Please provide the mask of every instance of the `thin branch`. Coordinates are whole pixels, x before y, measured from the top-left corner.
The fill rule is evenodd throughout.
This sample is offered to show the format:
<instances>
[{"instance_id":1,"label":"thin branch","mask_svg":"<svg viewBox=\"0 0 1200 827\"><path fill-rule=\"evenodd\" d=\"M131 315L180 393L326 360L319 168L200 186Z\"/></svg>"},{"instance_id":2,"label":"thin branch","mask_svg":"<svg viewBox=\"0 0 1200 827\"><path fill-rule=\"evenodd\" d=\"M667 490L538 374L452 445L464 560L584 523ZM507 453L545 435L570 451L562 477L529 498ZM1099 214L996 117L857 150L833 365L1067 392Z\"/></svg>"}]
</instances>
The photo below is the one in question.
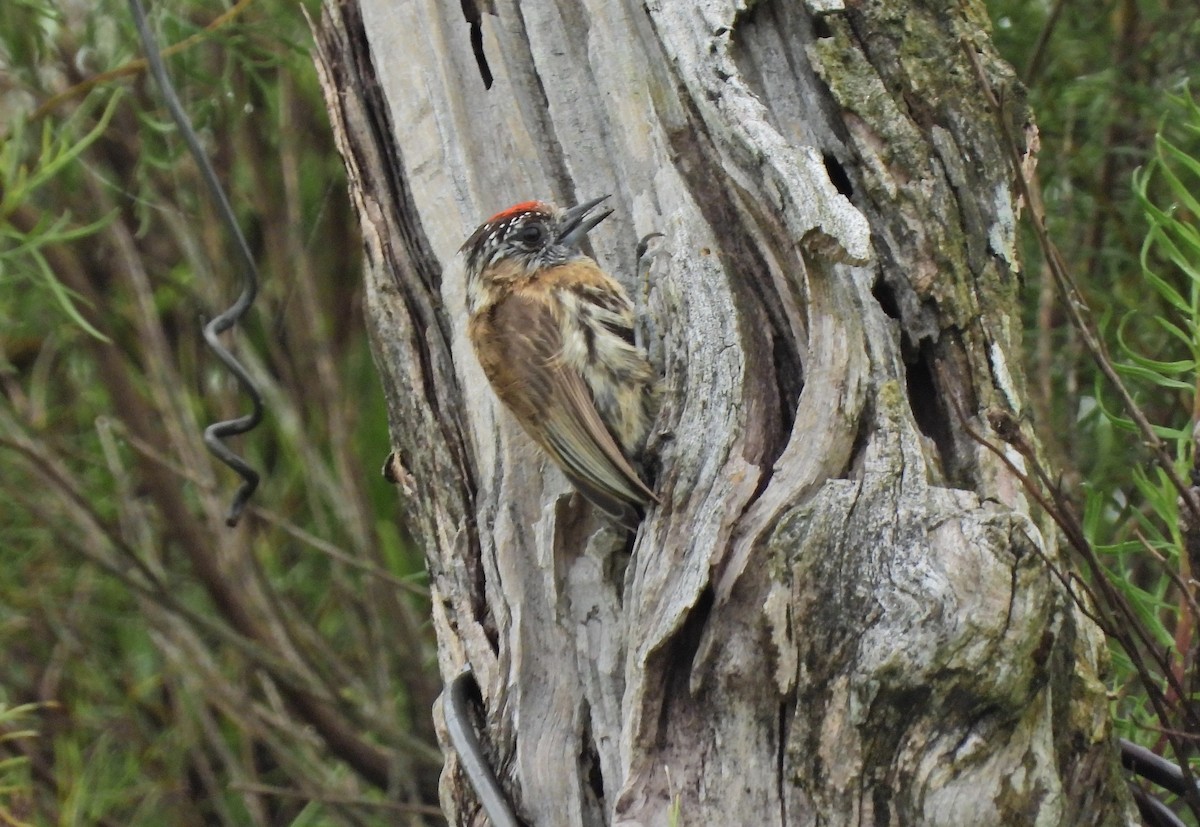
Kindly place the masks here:
<instances>
[{"instance_id":1,"label":"thin branch","mask_svg":"<svg viewBox=\"0 0 1200 827\"><path fill-rule=\"evenodd\" d=\"M1027 87L1035 84L1042 67L1042 61L1046 53L1046 48L1057 24L1067 0L1056 0L1053 5L1041 30L1023 74L1023 82Z\"/></svg>"},{"instance_id":2,"label":"thin branch","mask_svg":"<svg viewBox=\"0 0 1200 827\"><path fill-rule=\"evenodd\" d=\"M1049 236L1042 211L1032 206L1040 203L1023 168L1021 154L1005 118L1002 104L996 97L971 44L963 39L963 49L975 71L985 98L997 121L1013 168L1015 183L1024 202L1030 206L1029 215L1040 247L1058 286L1073 325L1079 332L1095 363L1120 398L1123 406L1156 459L1196 519L1200 523L1200 498L1176 472L1174 460L1126 386L1109 358L1105 347L1085 315L1088 306L1077 288L1057 247Z\"/></svg>"},{"instance_id":3,"label":"thin branch","mask_svg":"<svg viewBox=\"0 0 1200 827\"><path fill-rule=\"evenodd\" d=\"M310 792L257 783L235 782L229 785L229 789L283 798L289 798L335 805L344 805L383 810L391 812L438 816L443 814L441 808L429 805L413 804L365 798L360 796L340 795L325 793L314 795Z\"/></svg>"},{"instance_id":4,"label":"thin branch","mask_svg":"<svg viewBox=\"0 0 1200 827\"><path fill-rule=\"evenodd\" d=\"M428 600L430 596L428 589L385 570L372 562L356 558L329 541L315 535L274 511L261 506L251 505L247 508L251 515L280 530L297 540L341 564L354 568L415 596ZM129 444L138 453L203 490L212 491L214 486L193 471L179 465L131 432L120 421L114 421L110 424ZM427 573L421 572L413 577L425 577Z\"/></svg>"},{"instance_id":5,"label":"thin branch","mask_svg":"<svg viewBox=\"0 0 1200 827\"><path fill-rule=\"evenodd\" d=\"M1068 584L1067 591L1081 611L1100 626L1106 635L1115 638L1132 661L1156 715L1165 723L1170 720L1167 698L1154 679L1142 656L1143 646L1154 659L1173 692L1180 693L1182 689L1177 676L1157 649L1156 644L1121 595L1116 591L1074 516L1073 510L1062 499L1060 494L1052 486L1053 508L1041 493L1041 488L1000 449L972 428L959 409L959 417L968 435L999 458L1022 484L1026 491L1060 527L1073 547L1084 557L1105 598L1100 602L1089 586L1078 580L1096 607L1123 615L1123 623L1117 623L1115 618L1107 615L1102 619L1091 612ZM1026 453L1015 440L1010 443L1036 468L1039 478L1045 481L1044 473L1032 452ZM1053 562L1038 550L1040 556L1060 582L1064 582L1064 576ZM1167 737L1176 753L1182 760L1186 753L1180 738ZM1194 801L1198 796L1194 785L1184 793L1190 807L1196 812ZM1131 629L1143 643L1137 647L1126 630ZM1184 704L1182 710L1185 717L1191 718L1192 712L1190 705ZM1185 764L1183 771L1191 781L1190 769Z\"/></svg>"},{"instance_id":6,"label":"thin branch","mask_svg":"<svg viewBox=\"0 0 1200 827\"><path fill-rule=\"evenodd\" d=\"M1078 331L1094 362L1120 397L1123 405L1159 464L1176 489L1193 522L1200 522L1200 496L1178 476L1173 459L1123 382L1085 313L1088 309L1047 229L1032 183L1033 175L1024 169L1021 153L1013 136L1002 106L985 74L974 47L965 37L961 42L962 49L973 68L985 99L995 118L1014 173L1015 184L1025 203L1030 206L1030 220L1044 257L1062 297L1073 326ZM1067 507L1054 517L1060 525L1072 525L1067 537L1087 560L1105 597L1109 610L1119 611L1128 625L1122 627L1118 639L1127 643L1124 628L1131 629L1158 664L1164 678L1180 698L1187 697L1174 672L1157 651L1157 645L1112 584L1077 522L1071 509ZM1166 699L1144 662L1141 647L1122 645L1133 662L1156 714L1164 724L1170 720ZM1182 794L1193 813L1200 816L1200 798L1187 761L1188 750L1179 738L1171 738L1171 744L1189 784ZM1012 443L1031 462L1045 485L1048 481L1033 452ZM1186 717L1189 729L1199 729L1190 703L1175 707ZM1055 487L1047 484L1059 508L1065 505Z\"/></svg>"}]
</instances>

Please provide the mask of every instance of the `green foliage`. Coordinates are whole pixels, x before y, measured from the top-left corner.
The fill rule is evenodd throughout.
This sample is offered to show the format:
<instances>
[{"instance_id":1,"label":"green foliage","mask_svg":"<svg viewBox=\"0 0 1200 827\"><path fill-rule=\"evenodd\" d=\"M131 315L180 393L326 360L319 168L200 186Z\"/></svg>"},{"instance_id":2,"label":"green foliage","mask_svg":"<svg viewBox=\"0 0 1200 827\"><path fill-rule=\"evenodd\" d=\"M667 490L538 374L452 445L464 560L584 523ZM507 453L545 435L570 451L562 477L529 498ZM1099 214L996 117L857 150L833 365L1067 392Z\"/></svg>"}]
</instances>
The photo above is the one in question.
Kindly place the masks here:
<instances>
[{"instance_id":1,"label":"green foliage","mask_svg":"<svg viewBox=\"0 0 1200 827\"><path fill-rule=\"evenodd\" d=\"M77 227L68 211L58 215L42 215L32 228L21 228L8 221L12 214L32 201L82 155L108 129L120 98L118 90L111 94L98 120L80 136L78 125L89 120L89 108L86 104L60 125L43 122L40 142L26 141L26 123L19 119L13 125L14 131L0 148L0 220L0 278L0 289L16 291L28 287L44 290L71 321L96 339L108 340L82 316L75 306L78 297L57 278L43 251L48 246L79 242L97 233L112 216L103 216ZM31 148L36 154L32 161L22 156Z\"/></svg>"},{"instance_id":2,"label":"green foliage","mask_svg":"<svg viewBox=\"0 0 1200 827\"><path fill-rule=\"evenodd\" d=\"M1200 112L1192 92L1200 78L1200 10L1154 0L1116 0L1082 15L1067 4L1045 4L1031 0L994 0L990 4L1000 50L1023 72L1042 136L1039 170L1048 227L1105 336L1118 375L1169 455L1177 478L1187 479L1195 462L1193 437L1200 366ZM1112 683L1120 735L1154 746L1164 731L1188 729L1196 616L1179 487L1148 449L1146 437L1110 382L1084 352L1053 291L1044 289L1037 262L1043 258L1030 236L1023 252L1029 271L1028 314L1037 417L1054 463L1082 482L1082 524L1091 547L1100 554L1113 585L1163 660L1146 672L1135 653L1114 646ZM1165 692L1177 717L1166 720L1149 703L1150 694ZM1183 693L1170 688L1170 680L1182 681Z\"/></svg>"},{"instance_id":3,"label":"green foliage","mask_svg":"<svg viewBox=\"0 0 1200 827\"><path fill-rule=\"evenodd\" d=\"M1158 301L1155 314L1130 309L1117 329L1115 339L1121 358L1116 367L1144 401L1165 397L1175 404L1153 406L1169 411L1169 420L1155 426L1156 433L1171 445L1178 475L1186 479L1196 462L1192 431L1200 370L1200 206L1192 192L1200 185L1200 108L1189 93L1170 97L1171 107L1154 142L1154 154L1147 165L1133 174L1133 190L1148 227L1139 255L1141 278ZM1138 609L1143 626L1152 632L1182 675L1189 659L1188 651L1177 650L1194 639L1195 616L1187 607L1189 593L1176 584L1192 580L1177 489L1162 468L1135 467L1132 479L1122 486L1094 486L1090 500L1100 504L1112 504L1123 498L1127 507L1111 510L1117 518L1110 524L1098 523L1092 536L1098 549L1111 556L1115 582ZM1124 702L1129 736L1157 730L1163 723L1133 695ZM1105 406L1103 416L1113 427L1132 432L1136 430L1126 413ZM1177 133L1185 148L1170 138ZM1178 571L1178 582L1168 575ZM1132 533L1137 539L1119 539Z\"/></svg>"},{"instance_id":4,"label":"green foliage","mask_svg":"<svg viewBox=\"0 0 1200 827\"><path fill-rule=\"evenodd\" d=\"M1165 298L1147 289L1140 263L1146 219L1130 182L1134 173L1154 156L1156 129L1171 108L1172 94L1200 80L1200 11L1155 0L1113 0L1082 15L1069 6L1030 0L992 0L989 5L995 25L995 42L1026 82L1042 141L1038 168L1048 226L1089 305L1099 317L1123 319L1131 309L1147 315L1163 315ZM1022 255L1028 267L1026 328L1031 336L1033 387L1040 389L1033 402L1044 432L1061 436L1050 448L1058 465L1076 469L1089 481L1124 479L1138 449L1134 444L1107 446L1117 450L1095 451L1096 429L1103 427L1092 391L1098 378L1052 293L1043 291L1038 262L1042 259L1031 232L1025 235ZM1150 180L1147 195L1166 204L1164 180ZM1136 351L1147 356L1157 353L1157 341L1130 342ZM1156 407L1152 419L1160 424L1185 422ZM1110 342L1128 330L1111 331ZM1173 404L1164 396L1155 403Z\"/></svg>"},{"instance_id":5,"label":"green foliage","mask_svg":"<svg viewBox=\"0 0 1200 827\"><path fill-rule=\"evenodd\" d=\"M680 795L676 794L672 799L671 804L668 810L668 827L676 827L680 824L682 812L682 799Z\"/></svg>"},{"instance_id":6,"label":"green foliage","mask_svg":"<svg viewBox=\"0 0 1200 827\"><path fill-rule=\"evenodd\" d=\"M241 527L230 531L222 520L237 479L203 450L202 426L249 407L199 338L200 322L225 308L239 291L227 241L160 97L137 64L137 42L124 0L69 6L45 0L15 0L0 7L0 262L0 630L0 700L12 706L0 714L0 820L41 824L435 824L439 761L428 713L437 690L420 557L398 531L397 496L377 471L389 448L385 409L362 325L357 267L361 249L308 50L310 37L299 5L281 0L152 4L152 25L169 55L169 71L239 215L264 275L259 301L227 343L250 367L268 402L267 422L232 445L264 474L264 483ZM396 784L385 794L330 736L329 720L347 737L382 756ZM317 699L325 717L315 716L298 698Z\"/></svg>"},{"instance_id":7,"label":"green foliage","mask_svg":"<svg viewBox=\"0 0 1200 827\"><path fill-rule=\"evenodd\" d=\"M297 4L275 0L228 7L216 0L155 4L153 23L162 43L182 45L167 63L181 97L215 162L265 274L261 299L230 342L264 386L268 422L233 446L266 475L256 510L236 532L221 521L236 481L199 447L200 427L247 406L197 337L198 319L221 311L236 292L226 244L176 132L135 60L138 50L124 0L72 6L45 0L0 1L0 318L0 648L0 816L14 823L423 824L434 820L438 760L427 715L434 693L426 599L412 582L423 566L397 527L396 495L376 470L388 449L387 424L359 313L359 248ZM1173 444L1181 473L1190 468L1200 323L1200 118L1183 82L1200 80L1200 14L1162 2L1123 2L1051 18L1042 0L991 0L998 44L1026 78L1044 142L1040 166L1049 223L1091 304L1110 320L1111 345L1159 435ZM1138 615L1162 648L1176 646L1188 618L1172 570L1185 572L1177 498L1163 469L1152 467L1131 425L1035 277L1039 254L1027 239L1029 322L1037 413L1058 464L1088 480L1082 522ZM323 700L355 737L386 751L398 783L385 797L344 760L285 693L296 686ZM1129 658L1116 650L1113 680L1126 734L1143 736L1151 722ZM226 600L240 601L261 624L239 620Z\"/></svg>"},{"instance_id":8,"label":"green foliage","mask_svg":"<svg viewBox=\"0 0 1200 827\"><path fill-rule=\"evenodd\" d=\"M32 795L32 784L28 757L19 753L0 758L0 818L6 824L16 827L25 827L29 824L16 811L27 809ZM25 720L38 710L38 704L10 706L0 700L0 745L13 748L20 740L36 738L38 734L34 729L22 728Z\"/></svg>"}]
</instances>

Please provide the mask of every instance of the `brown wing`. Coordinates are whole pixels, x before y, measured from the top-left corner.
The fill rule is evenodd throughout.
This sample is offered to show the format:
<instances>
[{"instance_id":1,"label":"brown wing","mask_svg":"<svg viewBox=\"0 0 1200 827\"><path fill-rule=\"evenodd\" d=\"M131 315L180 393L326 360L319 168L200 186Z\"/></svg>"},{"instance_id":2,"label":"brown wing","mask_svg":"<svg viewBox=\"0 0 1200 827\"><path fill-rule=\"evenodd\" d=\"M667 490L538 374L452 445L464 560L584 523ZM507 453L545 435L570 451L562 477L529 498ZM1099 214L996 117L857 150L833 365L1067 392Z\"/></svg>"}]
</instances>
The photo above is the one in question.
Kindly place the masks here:
<instances>
[{"instance_id":1,"label":"brown wing","mask_svg":"<svg viewBox=\"0 0 1200 827\"><path fill-rule=\"evenodd\" d=\"M637 526L630 506L641 506L657 500L628 462L600 417L582 377L561 363L562 333L550 308L541 301L511 294L496 305L479 313L472 321L470 334L482 367L500 399L589 501L627 525Z\"/></svg>"}]
</instances>

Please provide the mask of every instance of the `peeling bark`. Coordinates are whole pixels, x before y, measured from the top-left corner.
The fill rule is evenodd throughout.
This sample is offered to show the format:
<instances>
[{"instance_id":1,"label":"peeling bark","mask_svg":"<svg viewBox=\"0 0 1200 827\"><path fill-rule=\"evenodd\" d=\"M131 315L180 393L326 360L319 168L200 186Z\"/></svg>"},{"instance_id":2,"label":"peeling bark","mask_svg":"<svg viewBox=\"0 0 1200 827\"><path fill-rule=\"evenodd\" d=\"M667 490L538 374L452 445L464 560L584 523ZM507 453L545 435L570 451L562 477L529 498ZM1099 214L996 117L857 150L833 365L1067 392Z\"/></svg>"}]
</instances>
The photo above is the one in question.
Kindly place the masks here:
<instances>
[{"instance_id":1,"label":"peeling bark","mask_svg":"<svg viewBox=\"0 0 1200 827\"><path fill-rule=\"evenodd\" d=\"M882 0L735 3L722 0L449 3L329 0L318 34L318 62L364 232L371 337L386 390L408 523L427 551L443 677L471 666L481 686L489 758L525 822L538 825L793 824L1119 824L1130 816L1109 735L1100 633L1065 598L1043 561L1059 553L1006 468L970 438L959 412L985 434L989 408L1024 415L1013 190L1005 157L964 48L973 50L1009 103L1011 128L1032 141L1035 133L1010 70L993 53L982 6ZM662 232L643 307L652 356L662 371L665 403L650 445L662 507L651 510L632 547L594 516L495 401L468 344L459 244L480 221L508 204L537 197L568 204L611 191L616 214L591 234L597 260L637 294L635 244L646 232ZM452 824L484 823L448 747L442 803Z\"/></svg>"}]
</instances>

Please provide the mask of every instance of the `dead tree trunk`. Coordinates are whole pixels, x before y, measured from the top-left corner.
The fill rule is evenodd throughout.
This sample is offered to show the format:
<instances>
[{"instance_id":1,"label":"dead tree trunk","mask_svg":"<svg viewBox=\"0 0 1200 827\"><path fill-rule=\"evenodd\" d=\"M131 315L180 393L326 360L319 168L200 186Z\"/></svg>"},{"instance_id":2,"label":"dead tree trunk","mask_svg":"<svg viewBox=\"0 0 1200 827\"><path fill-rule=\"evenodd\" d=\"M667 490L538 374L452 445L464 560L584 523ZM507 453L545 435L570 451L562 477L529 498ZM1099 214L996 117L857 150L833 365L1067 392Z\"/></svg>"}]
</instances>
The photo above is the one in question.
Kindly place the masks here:
<instances>
[{"instance_id":1,"label":"dead tree trunk","mask_svg":"<svg viewBox=\"0 0 1200 827\"><path fill-rule=\"evenodd\" d=\"M729 0L584 0L580 2L329 0L319 32L321 69L365 238L370 329L386 390L409 525L427 553L443 677L470 666L481 684L484 744L521 818L532 825L1123 824L1128 808L1109 739L1100 635L1067 600L1043 560L1059 554L1011 473L967 432L989 433L986 412L997 409L1025 422L1012 171L968 53L1006 94L1009 126L1022 142L1035 136L1009 69L993 53L981 4L888 0L743 3ZM475 225L505 205L534 197L569 204L609 192L617 214L591 235L596 257L636 293L635 242L652 230L665 234L650 269L644 314L653 357L662 369L665 404L652 441L662 505L647 516L629 556L496 402L465 339L464 283L456 249ZM441 795L452 824L482 824L475 798L449 748Z\"/></svg>"}]
</instances>

